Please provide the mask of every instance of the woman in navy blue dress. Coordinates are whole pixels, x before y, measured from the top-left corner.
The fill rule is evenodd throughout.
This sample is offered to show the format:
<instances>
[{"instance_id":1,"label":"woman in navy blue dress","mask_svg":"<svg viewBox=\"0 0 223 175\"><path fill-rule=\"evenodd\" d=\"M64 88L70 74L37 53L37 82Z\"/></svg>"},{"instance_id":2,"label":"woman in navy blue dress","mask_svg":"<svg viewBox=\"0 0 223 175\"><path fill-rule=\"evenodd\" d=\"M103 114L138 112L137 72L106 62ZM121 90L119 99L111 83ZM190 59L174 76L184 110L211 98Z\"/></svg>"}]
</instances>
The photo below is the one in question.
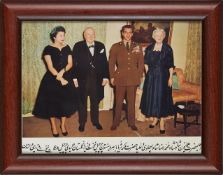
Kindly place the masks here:
<instances>
[{"instance_id":1,"label":"woman in navy blue dress","mask_svg":"<svg viewBox=\"0 0 223 175\"><path fill-rule=\"evenodd\" d=\"M50 36L51 41L52 39L52 44L45 47L43 54L43 59L46 66L47 70L41 82L33 111L33 114L38 117L50 120L51 125L52 133L55 138L59 136L56 125L56 117L61 119L61 124L60 126L62 133L64 136L68 135L65 124L66 118L72 115L77 109L75 101L75 95L74 86L72 81L71 70L72 64L73 66L72 59L72 54L71 50L69 46L64 44L65 34L65 29L61 26L57 26L51 31Z\"/></svg>"},{"instance_id":2,"label":"woman in navy blue dress","mask_svg":"<svg viewBox=\"0 0 223 175\"><path fill-rule=\"evenodd\" d=\"M172 95L172 76L174 67L173 54L172 48L167 44L163 42L165 35L165 31L162 29L155 29L153 32L153 36L155 43L150 45L146 48L144 64L145 64L146 75L143 90L140 106L141 111L145 116L154 118L153 123L149 125L149 128L154 128L160 122L160 133L163 134L165 133L165 122L164 118L170 115L174 115L174 111Z\"/></svg>"}]
</instances>

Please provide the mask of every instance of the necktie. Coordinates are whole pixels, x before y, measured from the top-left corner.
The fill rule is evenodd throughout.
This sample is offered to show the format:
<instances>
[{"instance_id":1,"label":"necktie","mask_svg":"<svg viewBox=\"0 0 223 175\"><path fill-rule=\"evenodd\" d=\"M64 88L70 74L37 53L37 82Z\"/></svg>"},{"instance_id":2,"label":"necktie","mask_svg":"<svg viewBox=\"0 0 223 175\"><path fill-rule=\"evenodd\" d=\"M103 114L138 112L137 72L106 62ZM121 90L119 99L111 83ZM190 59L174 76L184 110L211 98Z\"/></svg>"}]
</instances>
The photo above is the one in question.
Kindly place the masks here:
<instances>
[{"instance_id":1,"label":"necktie","mask_svg":"<svg viewBox=\"0 0 223 175\"><path fill-rule=\"evenodd\" d=\"M129 51L130 48L129 43L128 41L126 44L126 49Z\"/></svg>"}]
</instances>

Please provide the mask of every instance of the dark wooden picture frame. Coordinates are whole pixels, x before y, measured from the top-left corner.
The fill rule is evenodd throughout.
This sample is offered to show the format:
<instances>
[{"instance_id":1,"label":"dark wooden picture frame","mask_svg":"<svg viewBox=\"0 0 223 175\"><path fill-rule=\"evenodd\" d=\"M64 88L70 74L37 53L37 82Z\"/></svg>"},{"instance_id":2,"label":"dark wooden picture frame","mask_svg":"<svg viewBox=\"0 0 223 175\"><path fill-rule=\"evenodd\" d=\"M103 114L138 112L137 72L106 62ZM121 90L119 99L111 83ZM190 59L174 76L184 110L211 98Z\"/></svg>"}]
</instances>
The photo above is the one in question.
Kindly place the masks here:
<instances>
[{"instance_id":1,"label":"dark wooden picture frame","mask_svg":"<svg viewBox=\"0 0 223 175\"><path fill-rule=\"evenodd\" d=\"M1 40L3 50L1 75L3 80L1 94L2 99L1 118L2 123L1 130L2 134L0 139L2 164L1 171L2 174L78 174L82 173L95 174L106 173L111 174L115 173L124 174L138 174L142 173L146 174L221 174L221 71L221 1L201 0L188 1L184 0L162 1L112 1L108 2L104 1L83 1L67 0L63 1L51 0L4 0L1 3L1 10L3 10L3 26L2 30L3 40ZM201 20L203 28L202 57L202 115L203 119L202 128L202 154L198 155L93 155L25 155L21 154L21 56L20 58L21 32L20 27L21 21L28 20L133 20L139 20Z\"/></svg>"}]
</instances>

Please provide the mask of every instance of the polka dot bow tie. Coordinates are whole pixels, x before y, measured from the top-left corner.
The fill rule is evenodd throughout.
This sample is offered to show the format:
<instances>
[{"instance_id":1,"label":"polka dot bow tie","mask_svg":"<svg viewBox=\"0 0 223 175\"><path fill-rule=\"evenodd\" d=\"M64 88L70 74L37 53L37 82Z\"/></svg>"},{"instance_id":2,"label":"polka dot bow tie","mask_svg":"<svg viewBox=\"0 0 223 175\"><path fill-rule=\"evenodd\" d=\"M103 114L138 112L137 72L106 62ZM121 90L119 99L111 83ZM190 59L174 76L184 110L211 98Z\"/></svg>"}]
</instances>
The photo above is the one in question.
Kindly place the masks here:
<instances>
[{"instance_id":1,"label":"polka dot bow tie","mask_svg":"<svg viewBox=\"0 0 223 175\"><path fill-rule=\"evenodd\" d=\"M94 45L90 45L90 46L87 47L89 48L94 48Z\"/></svg>"}]
</instances>

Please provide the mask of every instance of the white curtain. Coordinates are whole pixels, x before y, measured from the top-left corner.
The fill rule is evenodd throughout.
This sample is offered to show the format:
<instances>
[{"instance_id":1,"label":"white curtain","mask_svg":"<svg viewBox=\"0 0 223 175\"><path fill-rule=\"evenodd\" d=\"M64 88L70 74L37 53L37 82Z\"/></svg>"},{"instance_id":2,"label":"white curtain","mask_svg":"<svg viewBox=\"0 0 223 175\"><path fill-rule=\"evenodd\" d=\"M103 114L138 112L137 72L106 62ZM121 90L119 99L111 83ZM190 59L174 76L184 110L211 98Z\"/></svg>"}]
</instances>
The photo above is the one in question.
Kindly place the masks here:
<instances>
[{"instance_id":1,"label":"white curtain","mask_svg":"<svg viewBox=\"0 0 223 175\"><path fill-rule=\"evenodd\" d=\"M106 37L106 22L64 22L38 22L34 21L30 22L26 21L22 23L22 84L22 114L26 114L31 112L33 108L38 90L40 82L46 70L44 64L41 59L41 55L43 50L45 46L51 43L49 36L50 31L56 26L61 25L65 27L66 31L66 43L72 48L75 42L79 41L83 39L83 31L86 27L90 26L94 28L96 32L96 40L100 41L105 43ZM100 108L103 108L104 105L102 101Z\"/></svg>"}]
</instances>

